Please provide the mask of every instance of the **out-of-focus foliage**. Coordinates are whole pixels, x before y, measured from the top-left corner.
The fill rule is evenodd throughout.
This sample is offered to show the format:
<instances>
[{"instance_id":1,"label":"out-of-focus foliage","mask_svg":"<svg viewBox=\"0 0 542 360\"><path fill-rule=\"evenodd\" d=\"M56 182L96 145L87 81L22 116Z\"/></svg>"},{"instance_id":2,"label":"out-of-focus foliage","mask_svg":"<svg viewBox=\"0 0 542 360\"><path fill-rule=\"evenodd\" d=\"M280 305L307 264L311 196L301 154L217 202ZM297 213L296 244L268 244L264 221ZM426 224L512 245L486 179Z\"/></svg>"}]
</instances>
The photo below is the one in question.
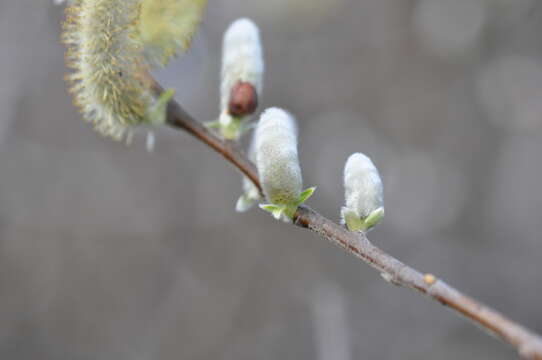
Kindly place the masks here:
<instances>
[{"instance_id":1,"label":"out-of-focus foliage","mask_svg":"<svg viewBox=\"0 0 542 360\"><path fill-rule=\"evenodd\" d=\"M149 62L162 65L166 64L172 56L179 52L185 51L189 46L195 31L200 22L207 0L143 0L141 3L141 11L138 26L144 44L146 57Z\"/></svg>"}]
</instances>

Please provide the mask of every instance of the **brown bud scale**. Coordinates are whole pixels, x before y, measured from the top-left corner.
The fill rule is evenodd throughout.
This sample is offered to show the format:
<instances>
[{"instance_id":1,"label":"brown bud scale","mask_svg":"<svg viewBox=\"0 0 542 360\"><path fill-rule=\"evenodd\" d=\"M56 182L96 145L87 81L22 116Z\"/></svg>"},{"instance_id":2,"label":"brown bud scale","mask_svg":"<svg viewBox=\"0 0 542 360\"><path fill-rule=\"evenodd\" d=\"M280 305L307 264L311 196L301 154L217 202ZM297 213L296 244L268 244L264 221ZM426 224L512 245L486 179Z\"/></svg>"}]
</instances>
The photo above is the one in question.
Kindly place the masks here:
<instances>
[{"instance_id":1,"label":"brown bud scale","mask_svg":"<svg viewBox=\"0 0 542 360\"><path fill-rule=\"evenodd\" d=\"M232 88L230 94L230 98L228 106L228 110L230 115L237 117L241 117L249 115L255 112L258 105L258 96L256 90L253 85L247 82L238 81Z\"/></svg>"}]
</instances>

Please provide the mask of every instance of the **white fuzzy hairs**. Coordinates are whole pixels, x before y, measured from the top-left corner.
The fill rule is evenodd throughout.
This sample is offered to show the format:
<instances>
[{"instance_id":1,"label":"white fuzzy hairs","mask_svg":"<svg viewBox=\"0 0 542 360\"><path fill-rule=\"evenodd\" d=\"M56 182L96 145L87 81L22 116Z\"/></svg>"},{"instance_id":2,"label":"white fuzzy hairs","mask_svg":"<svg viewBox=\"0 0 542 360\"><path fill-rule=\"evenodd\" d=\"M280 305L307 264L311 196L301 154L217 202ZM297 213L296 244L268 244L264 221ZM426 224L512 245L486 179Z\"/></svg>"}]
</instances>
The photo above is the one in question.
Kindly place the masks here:
<instances>
[{"instance_id":1,"label":"white fuzzy hairs","mask_svg":"<svg viewBox=\"0 0 542 360\"><path fill-rule=\"evenodd\" d=\"M302 189L302 176L298 158L297 143L297 128L295 120L291 114L279 108L269 108L262 115L258 124L255 137L256 161L262 187L267 200L273 204L288 205L295 203L299 199Z\"/></svg>"},{"instance_id":2,"label":"white fuzzy hairs","mask_svg":"<svg viewBox=\"0 0 542 360\"><path fill-rule=\"evenodd\" d=\"M341 210L342 222L346 224L350 230L368 230L374 226L381 218L384 212L383 207L383 186L379 172L369 157L361 153L354 153L348 158L344 169L345 205Z\"/></svg>"}]
</instances>

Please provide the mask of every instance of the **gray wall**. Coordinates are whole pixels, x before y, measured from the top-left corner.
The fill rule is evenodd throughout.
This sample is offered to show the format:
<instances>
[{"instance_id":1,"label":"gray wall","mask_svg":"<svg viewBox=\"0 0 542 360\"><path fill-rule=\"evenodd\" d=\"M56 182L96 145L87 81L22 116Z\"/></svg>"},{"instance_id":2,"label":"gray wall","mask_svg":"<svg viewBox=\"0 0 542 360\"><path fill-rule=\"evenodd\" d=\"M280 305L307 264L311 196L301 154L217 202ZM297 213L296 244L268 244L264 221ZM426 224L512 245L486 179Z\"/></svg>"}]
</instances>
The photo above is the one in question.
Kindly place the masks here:
<instances>
[{"instance_id":1,"label":"gray wall","mask_svg":"<svg viewBox=\"0 0 542 360\"><path fill-rule=\"evenodd\" d=\"M167 129L158 130L156 151L147 154L142 133L130 147L104 139L90 129L71 104L64 80L63 46L58 41L63 10L48 0L0 0L0 359L106 360L169 359L511 359L514 352L438 305L404 289L389 286L370 268L310 233L278 223L258 210L239 215L232 210L240 189L239 175L216 155L186 134ZM217 117L221 32L238 16L250 16L261 26L267 62L263 107L281 105L296 114L301 127L300 152L305 184L319 186L309 204L335 220L342 202L341 169L348 154L359 150L372 156L385 180L386 219L370 236L375 243L422 271L430 271L538 331L542 331L541 235L542 184L542 5L536 0L279 0L267 1L211 0L204 22L190 53L156 74L166 86L177 88L177 99L199 119L210 120Z\"/></svg>"}]
</instances>

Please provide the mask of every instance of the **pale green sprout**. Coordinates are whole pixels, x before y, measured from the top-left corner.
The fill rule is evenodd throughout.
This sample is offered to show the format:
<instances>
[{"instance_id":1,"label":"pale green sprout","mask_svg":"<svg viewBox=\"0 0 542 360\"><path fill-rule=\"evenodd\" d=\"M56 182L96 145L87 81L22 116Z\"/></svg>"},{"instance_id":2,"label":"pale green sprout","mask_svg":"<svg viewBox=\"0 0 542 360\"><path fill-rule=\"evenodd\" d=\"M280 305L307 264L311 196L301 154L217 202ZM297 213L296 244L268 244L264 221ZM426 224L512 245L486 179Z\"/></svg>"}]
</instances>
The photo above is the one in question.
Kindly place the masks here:
<instances>
[{"instance_id":1,"label":"pale green sprout","mask_svg":"<svg viewBox=\"0 0 542 360\"><path fill-rule=\"evenodd\" d=\"M358 231L366 232L371 229L380 222L384 215L384 209L385 208L381 207L371 212L365 219L359 217L355 212L351 211L346 211L342 213L343 220L347 227L351 231Z\"/></svg>"},{"instance_id":2,"label":"pale green sprout","mask_svg":"<svg viewBox=\"0 0 542 360\"><path fill-rule=\"evenodd\" d=\"M147 116L152 124L161 124L165 123L167 106L168 102L174 97L175 93L175 89L170 88L163 92L158 98L153 105L149 107Z\"/></svg>"},{"instance_id":3,"label":"pale green sprout","mask_svg":"<svg viewBox=\"0 0 542 360\"><path fill-rule=\"evenodd\" d=\"M207 121L206 126L210 128L219 130L221 135L226 139L231 140L237 140L244 134L251 129L254 128L254 124L246 122L244 117L236 117L229 114L224 110L220 115L219 119L214 121L208 122Z\"/></svg>"},{"instance_id":4,"label":"pale green sprout","mask_svg":"<svg viewBox=\"0 0 542 360\"><path fill-rule=\"evenodd\" d=\"M305 202L312 196L316 189L316 187L310 187L301 193L298 200L292 203L287 205L263 204L260 205L260 208L271 213L273 217L277 220L281 220L287 221L292 220L299 206Z\"/></svg>"},{"instance_id":5,"label":"pale green sprout","mask_svg":"<svg viewBox=\"0 0 542 360\"><path fill-rule=\"evenodd\" d=\"M147 113L147 117L151 125L160 125L165 123L166 119L167 110L167 106L168 102L172 99L175 93L175 89L169 89L160 94L160 95L153 104L149 106ZM146 150L151 153L154 149L156 140L154 131L151 129L147 131L146 144ZM131 132L130 135L127 139L125 143L130 144L132 140Z\"/></svg>"}]
</instances>

